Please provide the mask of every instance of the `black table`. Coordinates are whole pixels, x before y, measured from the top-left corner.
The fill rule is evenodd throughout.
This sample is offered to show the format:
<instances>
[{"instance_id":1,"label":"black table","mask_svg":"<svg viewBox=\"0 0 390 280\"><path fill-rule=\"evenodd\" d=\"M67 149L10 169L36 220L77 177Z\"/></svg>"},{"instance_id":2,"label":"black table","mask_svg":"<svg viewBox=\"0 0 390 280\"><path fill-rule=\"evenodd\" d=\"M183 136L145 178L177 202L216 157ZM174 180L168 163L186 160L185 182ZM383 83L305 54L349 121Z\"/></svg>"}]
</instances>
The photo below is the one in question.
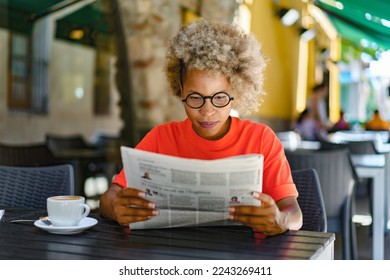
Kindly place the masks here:
<instances>
[{"instance_id":1,"label":"black table","mask_svg":"<svg viewBox=\"0 0 390 280\"><path fill-rule=\"evenodd\" d=\"M255 235L251 229L243 226L182 228L151 230L131 230L120 226L116 223L100 217L99 214L93 213L89 216L98 219L98 224L82 233L75 235L60 235L52 234L35 227L32 222L24 224L10 223L13 219L35 219L45 214L45 211L0 207L0 209L5 209L5 213L0 223L0 259L36 259L40 260L53 259L74 259L105 260L114 259L125 260L129 259L144 260L186 260L190 259L205 260L215 259L238 260L252 260L261 259L265 260L284 259L333 259L333 249L335 237L334 233L324 233L305 231L289 231L284 234L272 237L266 237L262 235Z\"/></svg>"}]
</instances>

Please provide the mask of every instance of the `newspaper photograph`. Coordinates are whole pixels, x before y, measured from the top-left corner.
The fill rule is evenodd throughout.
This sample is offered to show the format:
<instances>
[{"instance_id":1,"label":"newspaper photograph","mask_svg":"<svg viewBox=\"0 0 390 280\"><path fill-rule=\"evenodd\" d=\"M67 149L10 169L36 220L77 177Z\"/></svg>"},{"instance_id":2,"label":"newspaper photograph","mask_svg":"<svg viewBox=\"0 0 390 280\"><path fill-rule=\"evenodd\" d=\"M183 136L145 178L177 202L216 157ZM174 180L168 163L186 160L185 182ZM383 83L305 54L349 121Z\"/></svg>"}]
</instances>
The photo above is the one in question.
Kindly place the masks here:
<instances>
[{"instance_id":1,"label":"newspaper photograph","mask_svg":"<svg viewBox=\"0 0 390 280\"><path fill-rule=\"evenodd\" d=\"M263 155L259 154L244 155L214 160L189 159L153 153L122 146L121 153L125 174L128 186L144 191L146 195L145 199L154 202L160 214L146 221L131 224L131 229L140 229L173 227L196 226L229 225L236 225L240 223L227 220L228 214L228 207L234 205L260 205L260 202L252 197L252 191L262 192Z\"/></svg>"}]
</instances>

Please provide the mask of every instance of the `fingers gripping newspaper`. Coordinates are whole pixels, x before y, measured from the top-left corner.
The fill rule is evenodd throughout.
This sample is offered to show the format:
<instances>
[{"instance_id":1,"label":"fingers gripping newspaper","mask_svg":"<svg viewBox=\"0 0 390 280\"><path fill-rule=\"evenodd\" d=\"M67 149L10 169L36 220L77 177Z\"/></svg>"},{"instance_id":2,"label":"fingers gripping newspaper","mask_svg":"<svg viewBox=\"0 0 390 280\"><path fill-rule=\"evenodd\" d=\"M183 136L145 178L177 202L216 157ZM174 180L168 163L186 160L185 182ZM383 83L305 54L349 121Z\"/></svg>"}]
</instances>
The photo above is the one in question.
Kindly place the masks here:
<instances>
[{"instance_id":1,"label":"fingers gripping newspaper","mask_svg":"<svg viewBox=\"0 0 390 280\"><path fill-rule=\"evenodd\" d=\"M257 154L245 155L214 160L203 160L182 158L153 153L122 146L121 150L122 160L128 186L144 191L146 195L145 199L154 202L159 212L158 215L146 221L131 223L131 229L162 228L169 227L198 226L229 225L236 225L240 223L227 220L229 206L236 205L260 205L259 201L253 198L252 191L262 192L263 155Z\"/></svg>"}]
</instances>

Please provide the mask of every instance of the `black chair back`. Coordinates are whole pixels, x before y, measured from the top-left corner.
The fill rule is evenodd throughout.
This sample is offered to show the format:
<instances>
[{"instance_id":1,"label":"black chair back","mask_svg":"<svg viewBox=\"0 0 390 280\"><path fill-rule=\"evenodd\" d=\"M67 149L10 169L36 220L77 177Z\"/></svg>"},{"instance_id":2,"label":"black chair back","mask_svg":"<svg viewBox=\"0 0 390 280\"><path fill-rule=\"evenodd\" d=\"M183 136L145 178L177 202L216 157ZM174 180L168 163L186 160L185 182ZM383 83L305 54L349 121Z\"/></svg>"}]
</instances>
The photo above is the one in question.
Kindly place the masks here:
<instances>
[{"instance_id":1,"label":"black chair back","mask_svg":"<svg viewBox=\"0 0 390 280\"><path fill-rule=\"evenodd\" d=\"M0 205L23 208L46 209L46 201L47 197L59 195L70 195L74 193L74 185L73 166L66 164L65 165L30 167L0 166Z\"/></svg>"},{"instance_id":2,"label":"black chair back","mask_svg":"<svg viewBox=\"0 0 390 280\"><path fill-rule=\"evenodd\" d=\"M303 169L292 171L293 180L296 186L299 193L298 200L299 205L301 209L303 216L303 225L301 229L305 230L321 232L327 232L327 227L326 212L321 189L317 173L314 169Z\"/></svg>"},{"instance_id":3,"label":"black chair back","mask_svg":"<svg viewBox=\"0 0 390 280\"><path fill-rule=\"evenodd\" d=\"M53 150L66 149L81 149L88 148L90 147L81 135L75 135L63 136L59 135L47 134L46 137L46 144L52 152Z\"/></svg>"},{"instance_id":4,"label":"black chair back","mask_svg":"<svg viewBox=\"0 0 390 280\"><path fill-rule=\"evenodd\" d=\"M354 207L354 194L356 185L358 178L350 157L350 153L348 149L335 149L324 151L305 151L301 150L297 151L290 151L286 150L286 156L292 170L312 168L317 172L321 188L327 216L327 223L328 231L342 234L343 254L343 259L353 259L357 257L356 234L355 225L352 220Z\"/></svg>"},{"instance_id":5,"label":"black chair back","mask_svg":"<svg viewBox=\"0 0 390 280\"><path fill-rule=\"evenodd\" d=\"M375 147L375 145L373 141L371 140L366 140L364 141L349 141L344 144L348 147L349 151L350 149L351 154L376 154L378 153Z\"/></svg>"}]
</instances>

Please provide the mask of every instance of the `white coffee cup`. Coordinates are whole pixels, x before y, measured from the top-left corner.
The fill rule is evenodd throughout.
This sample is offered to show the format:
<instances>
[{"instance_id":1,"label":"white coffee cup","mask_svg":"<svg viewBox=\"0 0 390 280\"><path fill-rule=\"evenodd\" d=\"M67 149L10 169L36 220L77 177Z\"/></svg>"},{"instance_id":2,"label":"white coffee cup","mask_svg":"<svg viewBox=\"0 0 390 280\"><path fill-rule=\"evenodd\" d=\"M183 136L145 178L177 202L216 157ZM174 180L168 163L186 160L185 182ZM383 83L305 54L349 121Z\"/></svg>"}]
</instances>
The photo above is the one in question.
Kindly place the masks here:
<instances>
[{"instance_id":1,"label":"white coffee cup","mask_svg":"<svg viewBox=\"0 0 390 280\"><path fill-rule=\"evenodd\" d=\"M54 226L77 226L83 218L87 216L90 212L90 208L85 202L85 198L81 196L71 195L67 195L63 196L55 196L47 198L47 209L49 218L51 222Z\"/></svg>"}]
</instances>

